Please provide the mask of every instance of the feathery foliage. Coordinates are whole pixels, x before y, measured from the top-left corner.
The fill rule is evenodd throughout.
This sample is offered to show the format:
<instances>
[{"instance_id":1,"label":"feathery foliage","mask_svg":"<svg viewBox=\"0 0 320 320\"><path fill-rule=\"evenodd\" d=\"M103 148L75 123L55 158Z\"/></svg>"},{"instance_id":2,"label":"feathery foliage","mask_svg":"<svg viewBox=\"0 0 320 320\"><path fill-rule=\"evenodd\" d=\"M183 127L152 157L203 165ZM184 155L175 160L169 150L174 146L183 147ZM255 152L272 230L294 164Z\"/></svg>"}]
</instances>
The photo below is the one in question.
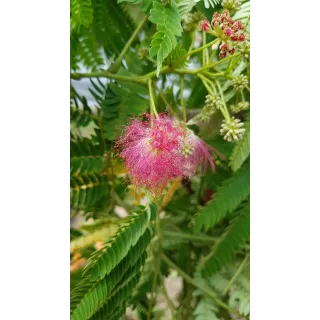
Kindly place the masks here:
<instances>
[{"instance_id":1,"label":"feathery foliage","mask_svg":"<svg viewBox=\"0 0 320 320\"><path fill-rule=\"evenodd\" d=\"M172 51L168 57L167 60L167 64L173 68L180 68L185 66L186 64L186 59L187 51L183 48L182 48L180 43L179 42L176 46Z\"/></svg>"},{"instance_id":2,"label":"feathery foliage","mask_svg":"<svg viewBox=\"0 0 320 320\"><path fill-rule=\"evenodd\" d=\"M97 173L101 172L104 167L106 163L105 158L102 152L101 153L101 148L99 144L94 142L93 139L83 138L78 138L76 139L72 139L70 143L70 170L71 175L81 175L89 173Z\"/></svg>"},{"instance_id":3,"label":"feathery foliage","mask_svg":"<svg viewBox=\"0 0 320 320\"><path fill-rule=\"evenodd\" d=\"M71 188L70 203L72 208L82 209L88 212L96 208L102 208L105 204L108 198L108 192L109 188L107 176L94 173L90 173L79 176L71 176L70 186Z\"/></svg>"},{"instance_id":4,"label":"feathery foliage","mask_svg":"<svg viewBox=\"0 0 320 320\"><path fill-rule=\"evenodd\" d=\"M120 309L115 306L121 305L124 310L126 300L135 286L138 282L141 274L141 269L145 262L147 256L146 249L151 239L150 231L147 228L150 218L150 208L146 208L135 214L131 215L121 223L121 226L113 237L104 244L101 249L93 253L89 259L88 263L84 270L83 279L75 289L71 292L71 319L102 319L113 316Z\"/></svg>"},{"instance_id":5,"label":"feathery foliage","mask_svg":"<svg viewBox=\"0 0 320 320\"><path fill-rule=\"evenodd\" d=\"M174 1L169 5L164 6L158 1L153 1L153 7L150 12L151 14L149 18L150 21L157 25L157 31L154 35L151 43L150 56L152 57L157 56L157 74L158 76L162 65L164 60L176 46L177 42L175 36L181 37L182 29L180 20L181 20L178 9Z\"/></svg>"},{"instance_id":6,"label":"feathery foliage","mask_svg":"<svg viewBox=\"0 0 320 320\"><path fill-rule=\"evenodd\" d=\"M150 7L152 4L153 0L118 0L118 3L124 2L128 2L134 4L142 4L141 9L143 12L147 12Z\"/></svg>"},{"instance_id":7,"label":"feathery foliage","mask_svg":"<svg viewBox=\"0 0 320 320\"><path fill-rule=\"evenodd\" d=\"M199 263L198 269L202 271L206 276L208 276L218 271L232 261L234 253L249 239L250 225L250 218L249 207L245 207L237 217L233 220L228 228L221 238L220 241L215 244L208 255Z\"/></svg>"},{"instance_id":8,"label":"feathery foliage","mask_svg":"<svg viewBox=\"0 0 320 320\"><path fill-rule=\"evenodd\" d=\"M234 148L232 154L230 158L230 164L233 171L237 171L242 165L247 158L249 157L250 149L250 123L246 122L244 126L246 130L244 134L242 139L238 142L237 143Z\"/></svg>"},{"instance_id":9,"label":"feathery foliage","mask_svg":"<svg viewBox=\"0 0 320 320\"><path fill-rule=\"evenodd\" d=\"M110 83L107 88L104 98L101 105L102 115L102 122L103 134L106 139L113 140L119 137L124 125L129 117L137 116L143 112L147 109L149 105L147 100L130 89L128 85L124 84L121 87L115 84Z\"/></svg>"},{"instance_id":10,"label":"feathery foliage","mask_svg":"<svg viewBox=\"0 0 320 320\"><path fill-rule=\"evenodd\" d=\"M71 13L72 21L74 24L74 28L79 27L82 25L87 28L89 27L92 21L93 17L93 12L91 0L71 0L70 5L71 3Z\"/></svg>"},{"instance_id":11,"label":"feathery foliage","mask_svg":"<svg viewBox=\"0 0 320 320\"><path fill-rule=\"evenodd\" d=\"M217 192L212 200L204 207L199 211L195 218L195 225L194 227L195 231L200 231L202 228L206 230L210 229L229 213L230 213L239 206L242 201L249 195L250 187L250 166L248 162L230 178L224 182L222 186L218 188Z\"/></svg>"}]
</instances>

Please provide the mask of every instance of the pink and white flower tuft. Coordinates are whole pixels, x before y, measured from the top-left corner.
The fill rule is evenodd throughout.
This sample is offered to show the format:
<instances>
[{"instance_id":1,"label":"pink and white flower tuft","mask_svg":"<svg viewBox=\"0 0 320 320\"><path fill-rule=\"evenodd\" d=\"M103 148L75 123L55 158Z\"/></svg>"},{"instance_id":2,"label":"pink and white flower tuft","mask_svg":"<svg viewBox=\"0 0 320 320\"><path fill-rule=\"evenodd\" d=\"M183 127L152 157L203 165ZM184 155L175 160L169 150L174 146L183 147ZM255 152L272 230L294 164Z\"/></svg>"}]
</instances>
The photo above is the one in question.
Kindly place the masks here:
<instances>
[{"instance_id":1,"label":"pink and white flower tuft","mask_svg":"<svg viewBox=\"0 0 320 320\"><path fill-rule=\"evenodd\" d=\"M209 164L214 171L214 164L210 153L206 144L182 123L164 114L160 114L159 118L152 118L149 114L145 114L148 120L152 120L152 124L148 121L142 121L138 119L133 119L125 129L116 145L121 149L120 155L123 160L128 171L132 178L132 183L138 186L145 187L155 194L161 192L172 179L180 177L189 177L194 175L198 166L205 170Z\"/></svg>"}]
</instances>

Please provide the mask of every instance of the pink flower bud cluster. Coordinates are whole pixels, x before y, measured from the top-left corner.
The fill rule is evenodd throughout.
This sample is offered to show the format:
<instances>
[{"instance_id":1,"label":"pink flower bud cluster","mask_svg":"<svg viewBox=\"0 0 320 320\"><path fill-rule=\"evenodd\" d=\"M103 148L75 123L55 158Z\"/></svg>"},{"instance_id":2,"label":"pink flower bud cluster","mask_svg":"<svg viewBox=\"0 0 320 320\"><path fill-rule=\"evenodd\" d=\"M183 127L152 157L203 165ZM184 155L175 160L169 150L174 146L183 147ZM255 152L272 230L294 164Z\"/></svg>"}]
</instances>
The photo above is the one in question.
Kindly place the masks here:
<instances>
[{"instance_id":1,"label":"pink flower bud cluster","mask_svg":"<svg viewBox=\"0 0 320 320\"><path fill-rule=\"evenodd\" d=\"M158 194L165 189L167 183L178 177L190 177L194 175L198 166L205 170L209 164L214 171L214 164L210 153L206 144L182 123L164 114L160 114L158 118L154 118L146 113L147 121L136 119L131 120L116 144L120 151L120 156L124 161L125 166L132 179L132 183L137 186L148 188L153 194Z\"/></svg>"},{"instance_id":2,"label":"pink flower bud cluster","mask_svg":"<svg viewBox=\"0 0 320 320\"><path fill-rule=\"evenodd\" d=\"M225 10L220 14L216 12L212 16L211 27L208 20L202 20L199 25L201 30L208 32L209 31L221 39L222 43L220 46L220 52L219 57L222 58L226 57L227 53L233 55L235 52L235 45L237 42L241 42L245 41L245 34L241 31L245 29L245 28L241 21L233 21L228 10Z\"/></svg>"}]
</instances>

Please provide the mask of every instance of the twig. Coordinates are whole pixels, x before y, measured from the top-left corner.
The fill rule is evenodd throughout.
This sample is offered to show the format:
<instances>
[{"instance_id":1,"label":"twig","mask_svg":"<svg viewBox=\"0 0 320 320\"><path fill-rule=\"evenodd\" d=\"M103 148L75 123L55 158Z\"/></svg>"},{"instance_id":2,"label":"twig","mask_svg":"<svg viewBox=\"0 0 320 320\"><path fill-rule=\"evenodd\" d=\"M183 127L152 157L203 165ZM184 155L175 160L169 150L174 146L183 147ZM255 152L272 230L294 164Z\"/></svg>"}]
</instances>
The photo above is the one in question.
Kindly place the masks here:
<instances>
[{"instance_id":1,"label":"twig","mask_svg":"<svg viewBox=\"0 0 320 320\"><path fill-rule=\"evenodd\" d=\"M186 111L183 97L184 85L184 77L182 74L180 84L180 99L182 111L183 119L183 120L186 124L187 119L186 115Z\"/></svg>"},{"instance_id":2,"label":"twig","mask_svg":"<svg viewBox=\"0 0 320 320\"><path fill-rule=\"evenodd\" d=\"M163 231L163 235L167 237L169 237L187 240L193 241L197 241L211 243L218 241L219 238L207 236L205 235L197 235L180 232L170 231Z\"/></svg>"},{"instance_id":3,"label":"twig","mask_svg":"<svg viewBox=\"0 0 320 320\"><path fill-rule=\"evenodd\" d=\"M243 261L240 265L238 269L234 275L225 288L223 292L223 296L225 296L232 285L236 279L240 274L244 268L248 260L250 255L248 254L247 254Z\"/></svg>"},{"instance_id":4,"label":"twig","mask_svg":"<svg viewBox=\"0 0 320 320\"><path fill-rule=\"evenodd\" d=\"M130 47L134 41L138 34L141 30L148 19L148 16L146 16L137 27L136 29L128 41L125 46L120 53L114 64L107 70L112 73L116 73L119 69L121 65L122 60L127 51Z\"/></svg>"}]
</instances>

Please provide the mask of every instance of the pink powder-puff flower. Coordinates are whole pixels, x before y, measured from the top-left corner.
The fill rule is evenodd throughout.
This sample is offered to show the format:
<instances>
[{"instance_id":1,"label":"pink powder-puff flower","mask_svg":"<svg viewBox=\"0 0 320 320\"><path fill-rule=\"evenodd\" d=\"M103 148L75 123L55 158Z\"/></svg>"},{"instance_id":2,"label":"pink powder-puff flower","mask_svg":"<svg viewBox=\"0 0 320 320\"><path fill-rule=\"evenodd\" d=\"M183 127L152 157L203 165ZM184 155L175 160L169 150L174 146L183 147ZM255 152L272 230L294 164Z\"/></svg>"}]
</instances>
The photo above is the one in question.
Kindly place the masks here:
<instances>
[{"instance_id":1,"label":"pink powder-puff flower","mask_svg":"<svg viewBox=\"0 0 320 320\"><path fill-rule=\"evenodd\" d=\"M214 164L210 153L205 143L190 130L186 128L184 124L164 114L160 114L158 118L154 118L146 113L147 121L142 121L138 119L133 119L125 129L116 146L120 149L120 156L124 161L125 166L132 179L132 183L137 186L148 188L153 194L158 194L165 189L167 183L178 177L190 177L195 174L197 167L200 166L206 170L208 163L214 171Z\"/></svg>"},{"instance_id":2,"label":"pink powder-puff flower","mask_svg":"<svg viewBox=\"0 0 320 320\"><path fill-rule=\"evenodd\" d=\"M186 129L183 143L182 144L182 153L185 158L183 169L183 176L190 177L194 175L198 166L204 171L207 169L209 163L213 172L215 166L213 160L209 151L214 151L211 147L206 145L202 140L193 133L193 131Z\"/></svg>"}]
</instances>

